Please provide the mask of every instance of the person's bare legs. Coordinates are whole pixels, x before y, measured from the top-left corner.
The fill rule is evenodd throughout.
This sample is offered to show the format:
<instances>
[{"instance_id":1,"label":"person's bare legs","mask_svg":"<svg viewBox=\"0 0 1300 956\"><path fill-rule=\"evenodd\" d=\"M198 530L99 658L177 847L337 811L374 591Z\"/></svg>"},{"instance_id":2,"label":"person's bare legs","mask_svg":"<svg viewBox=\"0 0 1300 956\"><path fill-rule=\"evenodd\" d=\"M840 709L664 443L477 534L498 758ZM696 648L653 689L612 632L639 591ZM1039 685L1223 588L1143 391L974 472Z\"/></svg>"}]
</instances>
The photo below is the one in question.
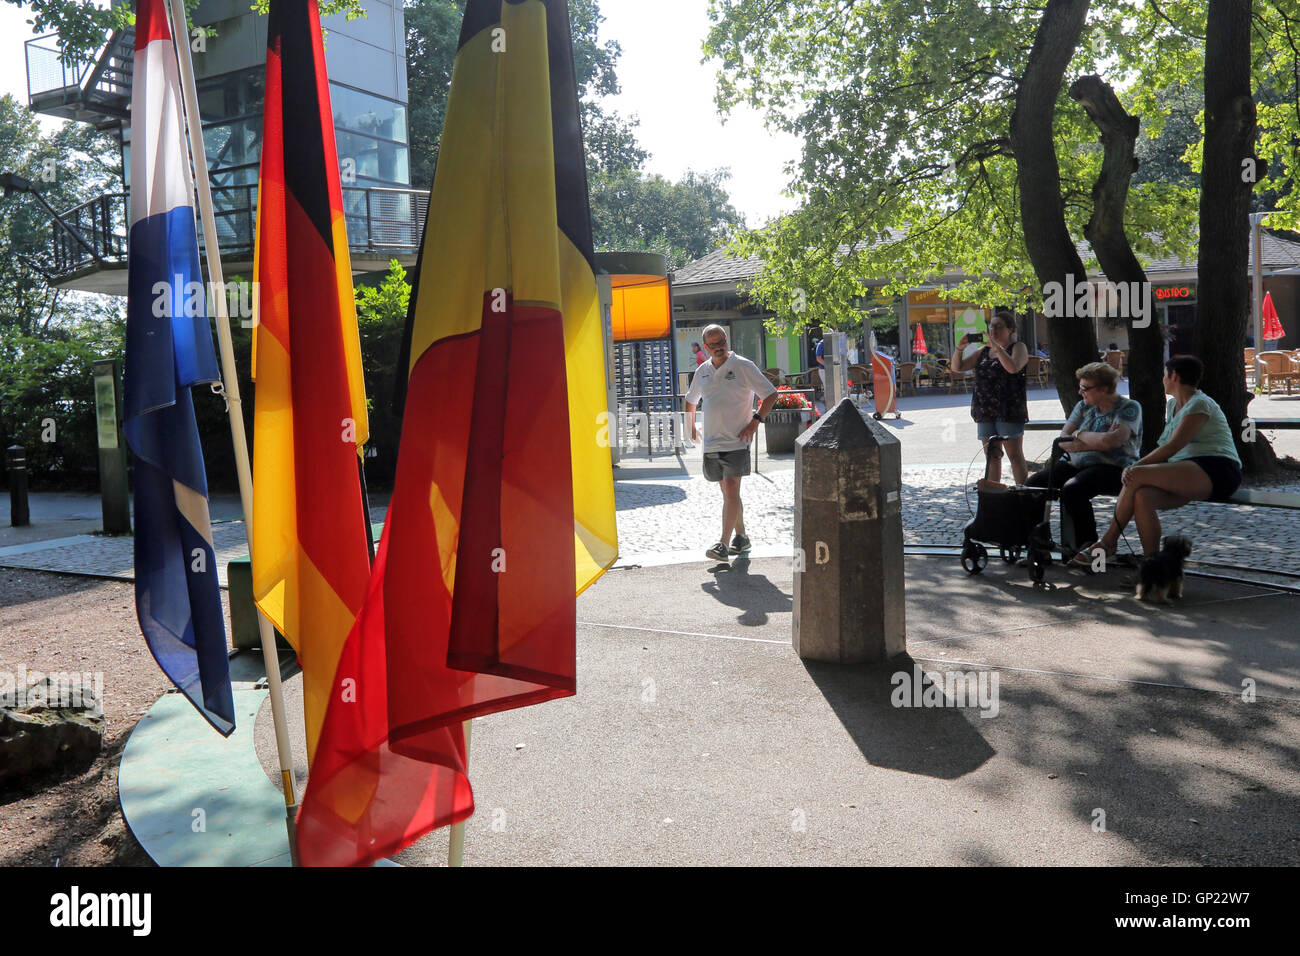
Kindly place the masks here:
<instances>
[{"instance_id":1,"label":"person's bare legs","mask_svg":"<svg viewBox=\"0 0 1300 956\"><path fill-rule=\"evenodd\" d=\"M1000 450L998 456L993 460L988 462L987 476L991 481L1000 482L1001 478L1001 468L1002 454ZM989 439L983 439L982 443L987 461Z\"/></svg>"},{"instance_id":2,"label":"person's bare legs","mask_svg":"<svg viewBox=\"0 0 1300 956\"><path fill-rule=\"evenodd\" d=\"M743 528L743 520L740 493L740 485L741 479L737 477L723 477L720 482L721 490L724 498L722 520L722 544L729 544L731 540L733 529Z\"/></svg>"},{"instance_id":3,"label":"person's bare legs","mask_svg":"<svg viewBox=\"0 0 1300 956\"><path fill-rule=\"evenodd\" d=\"M1115 515L1110 525L1098 544L1109 553L1117 549L1119 536L1138 510L1137 493L1144 490L1163 491L1166 495L1147 494L1142 505L1149 517L1140 518L1139 533L1142 536L1142 521L1148 525L1148 536L1154 529L1153 547L1148 548L1148 538L1143 536L1143 553L1154 554L1159 548L1160 525L1155 510L1168 510L1194 500L1207 500L1212 492L1212 484L1208 475L1194 461L1179 461L1137 466L1132 469L1130 480L1124 487L1117 502Z\"/></svg>"},{"instance_id":4,"label":"person's bare legs","mask_svg":"<svg viewBox=\"0 0 1300 956\"><path fill-rule=\"evenodd\" d=\"M1027 481L1028 471L1023 449L1023 435L1015 438L1009 438L1004 441L1006 452L1010 462L1013 478L1017 484L1022 485Z\"/></svg>"},{"instance_id":5,"label":"person's bare legs","mask_svg":"<svg viewBox=\"0 0 1300 956\"><path fill-rule=\"evenodd\" d=\"M1144 556L1155 555L1159 551L1162 532L1158 511L1175 509L1187 503L1189 499L1153 486L1147 485L1139 488L1134 497L1134 515L1138 530Z\"/></svg>"}]
</instances>

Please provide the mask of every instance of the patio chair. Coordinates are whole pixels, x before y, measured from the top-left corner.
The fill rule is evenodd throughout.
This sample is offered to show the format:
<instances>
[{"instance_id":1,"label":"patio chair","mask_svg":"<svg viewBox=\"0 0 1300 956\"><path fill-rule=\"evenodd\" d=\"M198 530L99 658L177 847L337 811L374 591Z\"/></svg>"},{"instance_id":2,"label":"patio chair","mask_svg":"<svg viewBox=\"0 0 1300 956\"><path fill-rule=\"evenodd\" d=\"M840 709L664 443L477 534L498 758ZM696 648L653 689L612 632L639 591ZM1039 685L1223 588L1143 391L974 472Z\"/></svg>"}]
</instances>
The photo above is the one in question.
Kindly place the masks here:
<instances>
[{"instance_id":1,"label":"patio chair","mask_svg":"<svg viewBox=\"0 0 1300 956\"><path fill-rule=\"evenodd\" d=\"M1119 350L1108 350L1105 354L1105 361L1123 375L1124 359L1124 353Z\"/></svg>"},{"instance_id":2,"label":"patio chair","mask_svg":"<svg viewBox=\"0 0 1300 956\"><path fill-rule=\"evenodd\" d=\"M1244 350L1244 368L1246 379L1248 383L1253 383L1256 374L1255 361L1256 349L1247 346Z\"/></svg>"},{"instance_id":3,"label":"patio chair","mask_svg":"<svg viewBox=\"0 0 1300 956\"><path fill-rule=\"evenodd\" d=\"M1046 366L1043 360L1040 356L1030 355L1026 367L1027 378L1038 386L1045 386L1047 382Z\"/></svg>"},{"instance_id":4,"label":"patio chair","mask_svg":"<svg viewBox=\"0 0 1300 956\"><path fill-rule=\"evenodd\" d=\"M1261 384L1268 394L1272 395L1275 384L1283 384L1286 389L1286 394L1291 395L1292 383L1300 383L1300 370L1286 352L1277 351L1258 352L1257 358L1261 368Z\"/></svg>"},{"instance_id":5,"label":"patio chair","mask_svg":"<svg viewBox=\"0 0 1300 956\"><path fill-rule=\"evenodd\" d=\"M808 374L809 378L809 385L814 391L814 401L824 400L825 395L822 375L820 368L814 368L809 370Z\"/></svg>"},{"instance_id":6,"label":"patio chair","mask_svg":"<svg viewBox=\"0 0 1300 956\"><path fill-rule=\"evenodd\" d=\"M914 395L916 386L917 362L907 362L896 365L896 384L899 395L903 394L904 387L911 389Z\"/></svg>"},{"instance_id":7,"label":"patio chair","mask_svg":"<svg viewBox=\"0 0 1300 956\"><path fill-rule=\"evenodd\" d=\"M849 379L850 393L863 394L871 385L871 370L867 366L859 364L849 365Z\"/></svg>"},{"instance_id":8,"label":"patio chair","mask_svg":"<svg viewBox=\"0 0 1300 956\"><path fill-rule=\"evenodd\" d=\"M781 377L782 374L780 368L770 368L763 370L763 375L775 386L782 384Z\"/></svg>"},{"instance_id":9,"label":"patio chair","mask_svg":"<svg viewBox=\"0 0 1300 956\"><path fill-rule=\"evenodd\" d=\"M969 391L969 383L973 376L973 370L964 372L959 372L948 368L949 382L949 394L952 394L959 385L963 392Z\"/></svg>"}]
</instances>

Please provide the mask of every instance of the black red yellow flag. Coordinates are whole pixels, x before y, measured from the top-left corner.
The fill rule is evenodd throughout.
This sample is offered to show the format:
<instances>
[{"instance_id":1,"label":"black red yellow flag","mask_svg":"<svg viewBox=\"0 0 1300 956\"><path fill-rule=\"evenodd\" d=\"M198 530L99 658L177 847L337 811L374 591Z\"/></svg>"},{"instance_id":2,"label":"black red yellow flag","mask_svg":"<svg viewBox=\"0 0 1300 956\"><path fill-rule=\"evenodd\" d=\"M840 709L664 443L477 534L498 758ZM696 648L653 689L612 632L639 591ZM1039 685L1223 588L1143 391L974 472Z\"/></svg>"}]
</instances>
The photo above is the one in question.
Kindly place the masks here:
<instances>
[{"instance_id":1,"label":"black red yellow flag","mask_svg":"<svg viewBox=\"0 0 1300 956\"><path fill-rule=\"evenodd\" d=\"M430 829L463 819L473 811L461 722L471 717L575 694L575 597L616 559L613 482L605 422L605 377L584 162L566 0L471 0L465 11L407 333L407 390L394 494L365 604L339 662L336 685L299 819L301 859L308 864L366 863L399 849ZM346 681L356 688L355 703L341 702Z\"/></svg>"}]
</instances>

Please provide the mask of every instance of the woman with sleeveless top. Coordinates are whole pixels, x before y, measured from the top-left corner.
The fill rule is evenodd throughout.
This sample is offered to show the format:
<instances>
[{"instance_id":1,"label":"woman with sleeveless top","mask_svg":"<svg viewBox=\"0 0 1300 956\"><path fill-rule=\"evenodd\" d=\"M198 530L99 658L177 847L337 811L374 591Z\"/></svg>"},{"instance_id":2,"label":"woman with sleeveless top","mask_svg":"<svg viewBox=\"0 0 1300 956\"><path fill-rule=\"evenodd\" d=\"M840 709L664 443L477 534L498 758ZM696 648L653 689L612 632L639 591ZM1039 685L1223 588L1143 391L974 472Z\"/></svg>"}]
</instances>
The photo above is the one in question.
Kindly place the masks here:
<instances>
[{"instance_id":1,"label":"woman with sleeveless top","mask_svg":"<svg viewBox=\"0 0 1300 956\"><path fill-rule=\"evenodd\" d=\"M963 353L970 340L965 335L956 343L950 368L958 372L975 369L975 384L971 407L972 417L977 424L978 436L987 450L988 441L996 435L1003 439L1002 445L1010 459L1013 478L1021 485L1028 479L1023 449L1023 437L1028 417L1026 393L1028 352L1025 344L1015 340L1016 320L1010 312L1004 310L996 313L988 324L988 344L969 356ZM990 463L988 477L996 482L1001 480L1001 453Z\"/></svg>"},{"instance_id":2,"label":"woman with sleeveless top","mask_svg":"<svg viewBox=\"0 0 1300 956\"><path fill-rule=\"evenodd\" d=\"M1242 469L1230 426L1218 404L1198 388L1204 366L1197 357L1175 356L1166 362L1163 383L1168 399L1165 428L1155 449L1124 470L1115 515L1103 537L1077 554L1074 561L1081 565L1090 565L1098 548L1109 558L1116 554L1119 538L1130 521L1135 519L1145 556L1155 555L1160 547L1162 531L1158 511L1178 508L1194 500L1227 501L1242 482Z\"/></svg>"}]
</instances>

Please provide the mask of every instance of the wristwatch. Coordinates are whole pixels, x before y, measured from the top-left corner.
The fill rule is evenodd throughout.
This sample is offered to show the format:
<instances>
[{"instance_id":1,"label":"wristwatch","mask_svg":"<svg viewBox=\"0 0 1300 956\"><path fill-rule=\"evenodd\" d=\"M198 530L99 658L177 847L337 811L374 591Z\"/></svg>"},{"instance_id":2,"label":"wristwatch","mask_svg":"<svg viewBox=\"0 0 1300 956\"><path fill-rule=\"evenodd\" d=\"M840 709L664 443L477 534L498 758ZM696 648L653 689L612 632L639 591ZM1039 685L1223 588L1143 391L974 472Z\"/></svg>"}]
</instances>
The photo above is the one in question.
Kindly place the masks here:
<instances>
[{"instance_id":1,"label":"wristwatch","mask_svg":"<svg viewBox=\"0 0 1300 956\"><path fill-rule=\"evenodd\" d=\"M753 420L757 421L764 424L764 419L760 417L760 416L756 410L752 415Z\"/></svg>"}]
</instances>

